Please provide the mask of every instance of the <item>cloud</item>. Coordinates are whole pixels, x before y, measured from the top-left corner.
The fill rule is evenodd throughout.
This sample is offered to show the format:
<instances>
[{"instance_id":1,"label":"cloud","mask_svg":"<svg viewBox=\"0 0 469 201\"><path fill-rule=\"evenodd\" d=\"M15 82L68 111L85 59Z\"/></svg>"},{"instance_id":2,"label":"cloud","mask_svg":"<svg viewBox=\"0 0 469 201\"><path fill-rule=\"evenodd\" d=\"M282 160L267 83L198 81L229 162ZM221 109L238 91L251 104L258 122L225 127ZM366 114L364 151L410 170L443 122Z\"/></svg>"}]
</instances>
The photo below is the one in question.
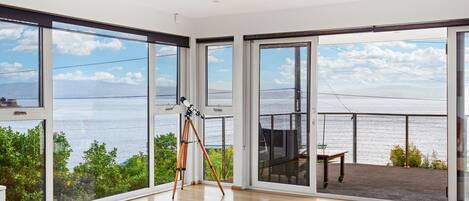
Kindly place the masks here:
<instances>
[{"instance_id":1,"label":"cloud","mask_svg":"<svg viewBox=\"0 0 469 201\"><path fill-rule=\"evenodd\" d=\"M446 56L444 48L434 47L417 48L406 43L390 42L389 44L379 43L371 43L363 45L356 45L352 48L327 57L322 55L318 57L319 76L323 79L328 80L339 88L346 89L352 87L358 87L361 85L378 85L412 83L419 81L424 81L436 83L435 80L445 81L446 77ZM391 49L389 47L398 47Z\"/></svg>"},{"instance_id":2,"label":"cloud","mask_svg":"<svg viewBox=\"0 0 469 201\"><path fill-rule=\"evenodd\" d=\"M114 66L109 68L108 67L108 71L119 71L123 70L123 67L121 66Z\"/></svg>"},{"instance_id":3,"label":"cloud","mask_svg":"<svg viewBox=\"0 0 469 201\"><path fill-rule=\"evenodd\" d=\"M38 72L36 71L28 71L31 69L25 69L21 63L15 62L11 63L5 62L0 62L0 78L2 78L17 81L27 81L33 78L38 77ZM18 72L20 71L26 71L24 72Z\"/></svg>"},{"instance_id":4,"label":"cloud","mask_svg":"<svg viewBox=\"0 0 469 201\"><path fill-rule=\"evenodd\" d=\"M157 50L156 56L172 56L177 54L177 47L175 46L163 45L165 46L160 46L162 47ZM157 46L159 46L158 44Z\"/></svg>"},{"instance_id":5,"label":"cloud","mask_svg":"<svg viewBox=\"0 0 469 201\"><path fill-rule=\"evenodd\" d=\"M223 50L227 47L225 46L209 46L208 49L208 54L207 59L209 63L220 63L224 61L223 59L219 58L213 54L215 54L215 53Z\"/></svg>"},{"instance_id":6,"label":"cloud","mask_svg":"<svg viewBox=\"0 0 469 201\"><path fill-rule=\"evenodd\" d=\"M156 82L157 86L174 86L176 85L176 81L172 79L171 78L171 77L167 75L162 74L160 75L156 78Z\"/></svg>"},{"instance_id":7,"label":"cloud","mask_svg":"<svg viewBox=\"0 0 469 201\"><path fill-rule=\"evenodd\" d=\"M25 26L17 24L12 23L0 22L0 40L15 40L21 37L23 30L24 32Z\"/></svg>"},{"instance_id":8,"label":"cloud","mask_svg":"<svg viewBox=\"0 0 469 201\"><path fill-rule=\"evenodd\" d=\"M274 79L274 83L282 85L289 84L294 84L295 74L295 62L294 60L290 58L285 58L285 63L281 65L278 69L279 75L280 76ZM306 68L307 64L306 60L302 60L300 61L301 75L301 80L306 80Z\"/></svg>"},{"instance_id":9,"label":"cloud","mask_svg":"<svg viewBox=\"0 0 469 201\"><path fill-rule=\"evenodd\" d=\"M141 72L131 73L133 72L128 72L125 76L121 77L118 77L111 73L107 72L96 72L92 75L89 76L84 74L82 71L73 71L75 72L62 73L54 76L54 80L60 80L81 81L101 81L111 83L121 83L133 85L136 85L143 80L143 75Z\"/></svg>"},{"instance_id":10,"label":"cloud","mask_svg":"<svg viewBox=\"0 0 469 201\"><path fill-rule=\"evenodd\" d=\"M30 52L34 52L38 50L39 40L39 35L37 31L38 30L25 30L22 34L21 38L16 42L19 44L12 49L14 51Z\"/></svg>"},{"instance_id":11,"label":"cloud","mask_svg":"<svg viewBox=\"0 0 469 201\"><path fill-rule=\"evenodd\" d=\"M118 50L123 49L123 45L121 41L117 39L112 38L108 39L97 39L96 36L86 34L70 33L72 32L53 30L53 44L59 53L64 54L68 54L78 56L86 56L91 54L94 50L101 49L105 49Z\"/></svg>"},{"instance_id":12,"label":"cloud","mask_svg":"<svg viewBox=\"0 0 469 201\"><path fill-rule=\"evenodd\" d=\"M416 44L403 41L395 41L391 42L379 42L373 43L374 46L383 47L393 47L407 49L413 49L417 47L417 45Z\"/></svg>"}]
</instances>

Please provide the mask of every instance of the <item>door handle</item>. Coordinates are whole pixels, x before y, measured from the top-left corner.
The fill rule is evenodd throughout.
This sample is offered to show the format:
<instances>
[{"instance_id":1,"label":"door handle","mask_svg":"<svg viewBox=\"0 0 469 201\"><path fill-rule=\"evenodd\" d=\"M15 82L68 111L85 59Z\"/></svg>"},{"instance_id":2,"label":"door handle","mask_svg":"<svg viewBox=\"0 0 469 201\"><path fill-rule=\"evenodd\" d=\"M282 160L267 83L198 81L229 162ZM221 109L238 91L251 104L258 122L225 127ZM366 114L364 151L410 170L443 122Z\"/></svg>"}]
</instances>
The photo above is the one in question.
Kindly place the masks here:
<instances>
[{"instance_id":1,"label":"door handle","mask_svg":"<svg viewBox=\"0 0 469 201\"><path fill-rule=\"evenodd\" d=\"M23 115L27 115L27 112L23 111L15 111L13 114L16 116Z\"/></svg>"}]
</instances>

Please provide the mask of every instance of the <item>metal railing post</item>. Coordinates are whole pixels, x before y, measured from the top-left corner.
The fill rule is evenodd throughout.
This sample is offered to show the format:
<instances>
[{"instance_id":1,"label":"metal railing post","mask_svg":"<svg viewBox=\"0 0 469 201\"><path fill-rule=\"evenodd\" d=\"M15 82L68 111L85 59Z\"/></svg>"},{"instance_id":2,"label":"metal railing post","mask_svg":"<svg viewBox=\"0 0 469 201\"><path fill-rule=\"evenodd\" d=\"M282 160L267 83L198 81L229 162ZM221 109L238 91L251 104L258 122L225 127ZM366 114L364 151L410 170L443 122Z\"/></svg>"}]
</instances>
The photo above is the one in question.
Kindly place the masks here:
<instances>
[{"instance_id":1,"label":"metal railing post","mask_svg":"<svg viewBox=\"0 0 469 201\"><path fill-rule=\"evenodd\" d=\"M409 117L407 114L405 117L405 167L409 167L409 160L408 162L409 154Z\"/></svg>"},{"instance_id":2,"label":"metal railing post","mask_svg":"<svg viewBox=\"0 0 469 201\"><path fill-rule=\"evenodd\" d=\"M352 114L353 124L353 163L357 163L357 114L355 113Z\"/></svg>"},{"instance_id":3,"label":"metal railing post","mask_svg":"<svg viewBox=\"0 0 469 201\"><path fill-rule=\"evenodd\" d=\"M226 154L225 149L226 149L225 132L225 117L222 117L222 154L222 159L221 176L222 180L226 180L225 176L226 168Z\"/></svg>"}]
</instances>

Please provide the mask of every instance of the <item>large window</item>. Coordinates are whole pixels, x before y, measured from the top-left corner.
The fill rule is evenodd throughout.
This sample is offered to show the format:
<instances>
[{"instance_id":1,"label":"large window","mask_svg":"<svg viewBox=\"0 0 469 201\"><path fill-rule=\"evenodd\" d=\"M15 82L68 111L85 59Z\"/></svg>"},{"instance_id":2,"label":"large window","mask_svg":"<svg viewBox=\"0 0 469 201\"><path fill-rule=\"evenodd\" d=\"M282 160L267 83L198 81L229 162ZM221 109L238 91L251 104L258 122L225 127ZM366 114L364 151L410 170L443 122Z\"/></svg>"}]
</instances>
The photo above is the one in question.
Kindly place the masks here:
<instances>
[{"instance_id":1,"label":"large window","mask_svg":"<svg viewBox=\"0 0 469 201\"><path fill-rule=\"evenodd\" d=\"M206 83L206 106L232 106L232 61L233 49L231 44L229 45L212 45L206 46Z\"/></svg>"},{"instance_id":2,"label":"large window","mask_svg":"<svg viewBox=\"0 0 469 201\"><path fill-rule=\"evenodd\" d=\"M39 95L40 83L39 79L40 75L40 57L41 55L39 49L39 28L35 26L31 26L12 22L0 21L0 108L23 107L36 107L41 106L40 96Z\"/></svg>"},{"instance_id":3,"label":"large window","mask_svg":"<svg viewBox=\"0 0 469 201\"><path fill-rule=\"evenodd\" d=\"M174 46L165 45L161 45L157 44L156 47L156 105L173 105L178 103L179 89L179 66L178 47Z\"/></svg>"},{"instance_id":4,"label":"large window","mask_svg":"<svg viewBox=\"0 0 469 201\"><path fill-rule=\"evenodd\" d=\"M447 152L446 67L445 40L446 29L430 29L395 32L391 33L368 33L320 37L320 44L318 48L318 109L319 115L317 135L318 152L317 175L317 192L395 200L446 200L447 174ZM337 154L343 154L343 162Z\"/></svg>"},{"instance_id":5,"label":"large window","mask_svg":"<svg viewBox=\"0 0 469 201\"><path fill-rule=\"evenodd\" d=\"M43 121L0 121L0 184L7 186L6 196L6 200L43 200L45 196L44 190L45 184L45 168L44 128ZM54 157L66 154L61 149L54 151ZM54 142L61 146L61 136L54 136Z\"/></svg>"},{"instance_id":6,"label":"large window","mask_svg":"<svg viewBox=\"0 0 469 201\"><path fill-rule=\"evenodd\" d=\"M56 147L64 150L65 154L54 158L54 198L58 200L90 200L148 187L148 75L148 54L147 43L57 30L53 30L53 37L54 119L54 134L63 137L63 146Z\"/></svg>"}]
</instances>

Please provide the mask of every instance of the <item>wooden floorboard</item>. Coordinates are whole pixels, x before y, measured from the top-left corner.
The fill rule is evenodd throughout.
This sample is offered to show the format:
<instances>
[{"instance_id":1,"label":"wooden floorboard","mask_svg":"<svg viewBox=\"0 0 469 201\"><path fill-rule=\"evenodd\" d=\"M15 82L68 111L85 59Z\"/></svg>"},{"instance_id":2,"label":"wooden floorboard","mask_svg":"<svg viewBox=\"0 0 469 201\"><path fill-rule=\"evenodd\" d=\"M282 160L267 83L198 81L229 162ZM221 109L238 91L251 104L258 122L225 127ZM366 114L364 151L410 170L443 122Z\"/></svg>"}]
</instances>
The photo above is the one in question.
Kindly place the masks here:
<instances>
[{"instance_id":1,"label":"wooden floorboard","mask_svg":"<svg viewBox=\"0 0 469 201\"><path fill-rule=\"evenodd\" d=\"M321 198L307 196L303 196L282 194L263 192L256 191L250 190L233 190L229 187L225 187L226 196L222 196L218 188L214 186L204 185L195 185L191 186L185 187L183 191L178 190L174 201L290 201L288 200L295 201L340 201L340 200ZM172 201L171 196L171 191L160 193L132 200L133 201Z\"/></svg>"}]
</instances>

